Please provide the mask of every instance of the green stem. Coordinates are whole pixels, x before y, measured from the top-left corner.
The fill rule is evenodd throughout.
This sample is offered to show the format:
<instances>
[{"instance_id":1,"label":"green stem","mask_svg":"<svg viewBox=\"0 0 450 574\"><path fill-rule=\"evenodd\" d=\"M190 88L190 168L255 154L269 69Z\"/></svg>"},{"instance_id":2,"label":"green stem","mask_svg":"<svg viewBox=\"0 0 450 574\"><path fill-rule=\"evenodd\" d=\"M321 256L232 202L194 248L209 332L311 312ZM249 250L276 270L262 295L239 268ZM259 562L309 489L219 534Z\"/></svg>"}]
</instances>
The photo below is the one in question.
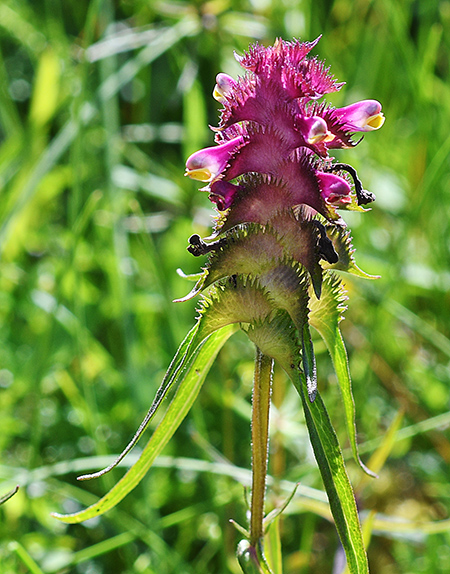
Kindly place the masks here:
<instances>
[{"instance_id":1,"label":"green stem","mask_svg":"<svg viewBox=\"0 0 450 574\"><path fill-rule=\"evenodd\" d=\"M265 355L257 347L256 352L252 407L252 485L250 531L250 544L255 547L262 540L264 533L263 529L264 509L268 456L269 428L269 414L272 385L272 378L273 360Z\"/></svg>"}]
</instances>

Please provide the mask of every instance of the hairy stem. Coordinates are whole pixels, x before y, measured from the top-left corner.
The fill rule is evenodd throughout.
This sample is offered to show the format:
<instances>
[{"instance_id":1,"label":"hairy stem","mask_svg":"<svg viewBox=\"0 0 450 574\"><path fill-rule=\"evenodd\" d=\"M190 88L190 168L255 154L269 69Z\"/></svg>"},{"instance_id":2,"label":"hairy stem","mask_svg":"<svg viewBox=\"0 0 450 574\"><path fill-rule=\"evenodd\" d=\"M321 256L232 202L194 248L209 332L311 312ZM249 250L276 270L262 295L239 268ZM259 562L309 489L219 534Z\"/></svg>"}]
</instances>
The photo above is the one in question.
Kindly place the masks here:
<instances>
[{"instance_id":1,"label":"hairy stem","mask_svg":"<svg viewBox=\"0 0 450 574\"><path fill-rule=\"evenodd\" d=\"M257 347L256 352L252 407L252 485L250 531L250 544L255 547L263 537L263 521L268 457L269 427L269 415L272 379L273 360L265 355Z\"/></svg>"}]
</instances>

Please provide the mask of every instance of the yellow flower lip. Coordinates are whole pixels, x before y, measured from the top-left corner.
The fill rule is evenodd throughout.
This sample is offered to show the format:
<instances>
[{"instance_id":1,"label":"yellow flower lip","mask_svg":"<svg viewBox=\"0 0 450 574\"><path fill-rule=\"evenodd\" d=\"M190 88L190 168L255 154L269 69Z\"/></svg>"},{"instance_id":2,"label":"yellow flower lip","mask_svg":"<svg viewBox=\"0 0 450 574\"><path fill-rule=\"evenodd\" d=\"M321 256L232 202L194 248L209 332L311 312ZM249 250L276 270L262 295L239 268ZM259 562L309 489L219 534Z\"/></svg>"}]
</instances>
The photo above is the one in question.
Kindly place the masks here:
<instances>
[{"instance_id":1,"label":"yellow flower lip","mask_svg":"<svg viewBox=\"0 0 450 574\"><path fill-rule=\"evenodd\" d=\"M186 169L184 175L192 179L197 180L203 182L209 182L212 180L213 176L209 170L210 169L204 168L201 168L197 169Z\"/></svg>"},{"instance_id":2,"label":"yellow flower lip","mask_svg":"<svg viewBox=\"0 0 450 574\"><path fill-rule=\"evenodd\" d=\"M223 91L221 90L220 89L217 84L216 84L212 94L214 99L221 103L225 100Z\"/></svg>"},{"instance_id":3,"label":"yellow flower lip","mask_svg":"<svg viewBox=\"0 0 450 574\"><path fill-rule=\"evenodd\" d=\"M323 133L319 133L309 137L307 141L308 144L312 144L312 145L323 142L328 143L334 140L335 136L331 133L327 131Z\"/></svg>"},{"instance_id":4,"label":"yellow flower lip","mask_svg":"<svg viewBox=\"0 0 450 574\"><path fill-rule=\"evenodd\" d=\"M308 131L305 135L306 142L311 145L317 144L323 142L327 143L333 140L335 136L329 132L328 127L326 123L322 118L313 116L307 119L305 123L308 127Z\"/></svg>"},{"instance_id":5,"label":"yellow flower lip","mask_svg":"<svg viewBox=\"0 0 450 574\"><path fill-rule=\"evenodd\" d=\"M380 112L367 118L366 123L366 127L372 129L372 130L376 130L382 127L385 121L385 118L384 113Z\"/></svg>"}]
</instances>

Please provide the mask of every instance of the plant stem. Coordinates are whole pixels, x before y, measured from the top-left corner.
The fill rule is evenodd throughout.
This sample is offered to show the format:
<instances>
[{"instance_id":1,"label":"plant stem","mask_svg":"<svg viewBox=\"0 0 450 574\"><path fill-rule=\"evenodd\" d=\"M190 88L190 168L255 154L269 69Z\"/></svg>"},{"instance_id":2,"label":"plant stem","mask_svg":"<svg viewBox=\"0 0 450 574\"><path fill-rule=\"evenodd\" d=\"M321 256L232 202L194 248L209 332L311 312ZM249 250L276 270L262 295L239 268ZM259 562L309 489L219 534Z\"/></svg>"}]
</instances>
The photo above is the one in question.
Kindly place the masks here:
<instances>
[{"instance_id":1,"label":"plant stem","mask_svg":"<svg viewBox=\"0 0 450 574\"><path fill-rule=\"evenodd\" d=\"M269 427L269 414L272 383L273 360L265 355L257 347L256 352L253 393L252 400L252 485L250 531L250 544L255 547L262 539L264 533L263 529L264 507L268 457Z\"/></svg>"}]
</instances>

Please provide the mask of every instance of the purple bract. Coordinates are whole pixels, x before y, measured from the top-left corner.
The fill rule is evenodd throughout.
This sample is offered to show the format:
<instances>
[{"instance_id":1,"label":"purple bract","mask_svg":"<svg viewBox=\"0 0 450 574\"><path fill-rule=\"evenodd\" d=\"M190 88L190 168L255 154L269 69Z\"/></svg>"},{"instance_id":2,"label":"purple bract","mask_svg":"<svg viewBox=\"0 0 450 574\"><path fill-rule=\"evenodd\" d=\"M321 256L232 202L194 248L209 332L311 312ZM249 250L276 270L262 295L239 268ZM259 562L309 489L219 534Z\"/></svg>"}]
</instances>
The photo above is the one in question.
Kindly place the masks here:
<instances>
[{"instance_id":1,"label":"purple bract","mask_svg":"<svg viewBox=\"0 0 450 574\"><path fill-rule=\"evenodd\" d=\"M230 216L234 224L243 223L252 219L242 203L247 195L254 195L254 199L245 203L255 209L256 202L272 201L275 209L307 205L312 214L318 213L330 221L344 223L336 212L337 208L357 209L361 201L355 190L355 183L340 163L335 167L329 149L350 148L357 144L352 139L353 132L366 132L380 128L385 123L380 104L374 100L364 100L342 108L336 108L324 101L319 101L325 94L338 91L344 85L337 82L321 60L306 57L318 41L311 42L287 42L279 39L271 46L254 45L242 57L236 56L239 63L246 71L245 76L235 79L223 73L218 74L213 95L223 105L219 126L215 128L217 145L200 150L189 157L186 164L186 176L209 183L203 190L207 191L220 212L224 212L221 222ZM237 202L242 205L237 214L231 215ZM252 179L258 174L258 186Z\"/></svg>"}]
</instances>

